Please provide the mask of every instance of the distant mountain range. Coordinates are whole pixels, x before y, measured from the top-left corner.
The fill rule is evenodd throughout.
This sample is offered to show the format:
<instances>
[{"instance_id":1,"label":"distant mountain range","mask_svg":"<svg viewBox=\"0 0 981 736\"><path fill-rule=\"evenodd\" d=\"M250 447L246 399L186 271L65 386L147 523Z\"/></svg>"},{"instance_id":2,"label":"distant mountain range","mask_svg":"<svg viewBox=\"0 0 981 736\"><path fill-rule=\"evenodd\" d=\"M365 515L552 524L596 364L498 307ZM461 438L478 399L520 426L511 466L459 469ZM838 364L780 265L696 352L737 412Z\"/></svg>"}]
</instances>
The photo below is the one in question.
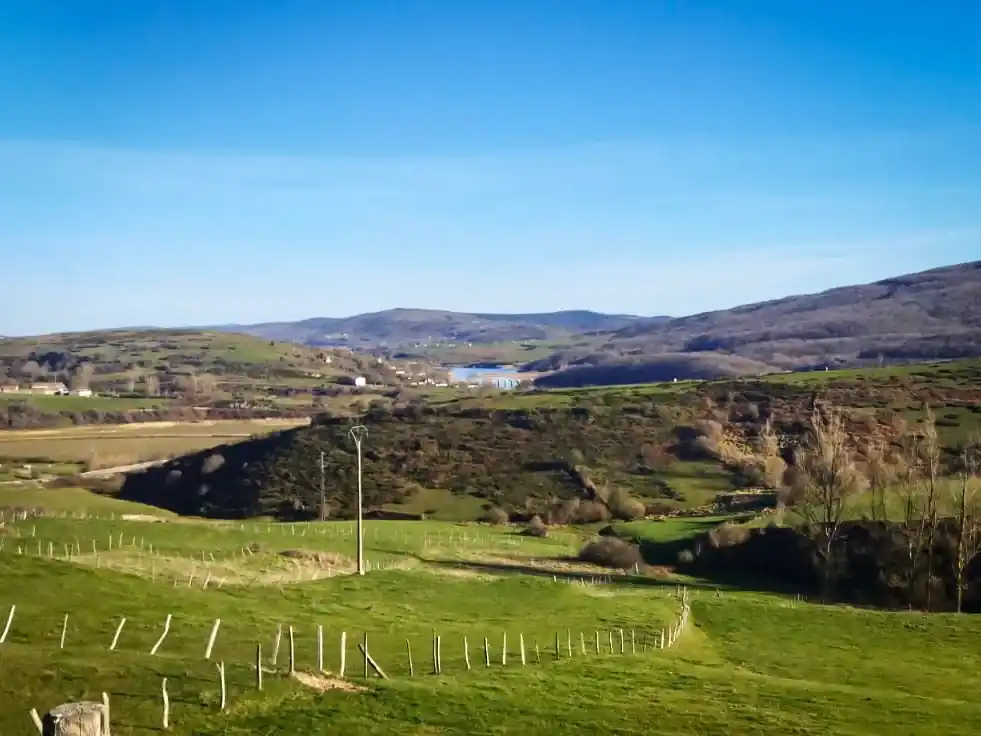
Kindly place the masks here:
<instances>
[{"instance_id":1,"label":"distant mountain range","mask_svg":"<svg viewBox=\"0 0 981 736\"><path fill-rule=\"evenodd\" d=\"M400 308L340 318L314 318L293 322L276 322L248 325L220 325L211 329L240 332L279 341L287 341L310 345L347 345L354 348L403 347L416 344L453 342L492 343L512 341L551 340L580 334L605 333L643 324L652 324L668 318L644 318L632 315L610 315L584 310L561 311L548 313L514 314L464 313L447 311Z\"/></svg>"},{"instance_id":2,"label":"distant mountain range","mask_svg":"<svg viewBox=\"0 0 981 736\"><path fill-rule=\"evenodd\" d=\"M323 318L252 325L227 325L211 328L312 345L345 344L353 348L401 347L420 344L459 343L546 342L568 346L540 359L525 363L524 369L551 373L540 381L554 386L664 380L673 377L711 377L828 366L840 366L977 356L981 355L981 260L892 278L865 285L842 287L816 294L795 296L679 318L605 314L583 310L530 314L491 314L409 309L397 309L343 318Z\"/></svg>"},{"instance_id":3,"label":"distant mountain range","mask_svg":"<svg viewBox=\"0 0 981 736\"><path fill-rule=\"evenodd\" d=\"M673 377L706 377L821 367L874 365L879 362L899 362L981 356L981 260L887 279L866 285L837 288L817 294L796 296L652 323L639 322L616 330L590 343L556 353L525 366L530 370L559 371L541 380L546 385L579 385L664 380Z\"/></svg>"}]
</instances>

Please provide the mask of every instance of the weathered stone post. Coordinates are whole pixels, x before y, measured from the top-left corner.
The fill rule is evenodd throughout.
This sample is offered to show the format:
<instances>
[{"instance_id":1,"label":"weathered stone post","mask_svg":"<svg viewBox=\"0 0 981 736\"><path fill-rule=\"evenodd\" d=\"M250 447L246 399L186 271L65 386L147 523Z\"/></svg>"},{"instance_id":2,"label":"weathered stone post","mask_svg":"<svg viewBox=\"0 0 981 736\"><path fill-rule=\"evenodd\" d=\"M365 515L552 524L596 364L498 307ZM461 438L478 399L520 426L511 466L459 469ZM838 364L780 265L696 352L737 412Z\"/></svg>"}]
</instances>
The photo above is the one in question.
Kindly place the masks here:
<instances>
[{"instance_id":1,"label":"weathered stone post","mask_svg":"<svg viewBox=\"0 0 981 736\"><path fill-rule=\"evenodd\" d=\"M42 720L42 736L110 736L108 716L104 703L88 702L76 702L61 705L54 708L47 713Z\"/></svg>"}]
</instances>

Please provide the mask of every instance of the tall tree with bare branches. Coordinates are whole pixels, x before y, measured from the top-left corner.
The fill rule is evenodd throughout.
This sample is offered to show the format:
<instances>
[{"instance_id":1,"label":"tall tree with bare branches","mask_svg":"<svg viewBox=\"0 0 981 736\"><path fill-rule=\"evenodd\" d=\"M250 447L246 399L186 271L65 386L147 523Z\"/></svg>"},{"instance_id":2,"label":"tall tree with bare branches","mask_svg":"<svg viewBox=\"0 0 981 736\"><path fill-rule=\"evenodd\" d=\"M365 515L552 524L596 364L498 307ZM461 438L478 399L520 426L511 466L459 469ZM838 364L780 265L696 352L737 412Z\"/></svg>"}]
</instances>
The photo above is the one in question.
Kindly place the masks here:
<instances>
[{"instance_id":1,"label":"tall tree with bare branches","mask_svg":"<svg viewBox=\"0 0 981 736\"><path fill-rule=\"evenodd\" d=\"M805 522L807 531L814 543L820 569L823 600L828 600L834 586L837 564L835 557L835 545L845 518L849 500L863 489L864 479L856 466L843 415L839 410L817 408L812 414L809 431L797 453L795 481L791 496L795 509Z\"/></svg>"},{"instance_id":2,"label":"tall tree with bare branches","mask_svg":"<svg viewBox=\"0 0 981 736\"><path fill-rule=\"evenodd\" d=\"M935 546L933 542L939 523L939 513L941 461L941 452L934 413L930 407L926 405L921 433L922 439L920 444L921 476L923 487L922 495L923 501L923 526L925 533L927 559L926 562L927 570L926 609L931 611L932 603L933 571Z\"/></svg>"},{"instance_id":3,"label":"tall tree with bare branches","mask_svg":"<svg viewBox=\"0 0 981 736\"><path fill-rule=\"evenodd\" d=\"M880 435L876 434L869 439L866 449L866 473L869 487L868 492L870 518L874 521L886 521L889 516L889 498L890 492L896 482L897 470L896 466L889 461L885 439Z\"/></svg>"},{"instance_id":4,"label":"tall tree with bare branches","mask_svg":"<svg viewBox=\"0 0 981 736\"><path fill-rule=\"evenodd\" d=\"M956 588L955 592L956 608L958 613L962 612L967 570L973 559L981 550L981 491L978 475L981 464L981 438L973 437L962 450L959 465L957 482L951 485L953 492L953 504L956 509L955 546L953 560L953 570Z\"/></svg>"},{"instance_id":5,"label":"tall tree with bare branches","mask_svg":"<svg viewBox=\"0 0 981 736\"><path fill-rule=\"evenodd\" d=\"M781 454L779 438L773 426L772 419L768 418L759 434L758 441L760 456L761 473L765 487L772 489L779 489L782 485L787 465Z\"/></svg>"}]
</instances>

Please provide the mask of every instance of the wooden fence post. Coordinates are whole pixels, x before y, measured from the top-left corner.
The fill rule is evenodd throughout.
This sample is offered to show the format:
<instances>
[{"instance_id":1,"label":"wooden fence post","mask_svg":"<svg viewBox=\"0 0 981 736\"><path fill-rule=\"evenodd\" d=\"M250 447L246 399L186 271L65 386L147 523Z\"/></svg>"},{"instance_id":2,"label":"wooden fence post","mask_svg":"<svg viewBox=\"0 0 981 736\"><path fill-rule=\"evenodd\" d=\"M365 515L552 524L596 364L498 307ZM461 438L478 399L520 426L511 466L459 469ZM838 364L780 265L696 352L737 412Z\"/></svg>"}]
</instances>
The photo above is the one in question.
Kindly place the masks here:
<instances>
[{"instance_id":1,"label":"wooden fence post","mask_svg":"<svg viewBox=\"0 0 981 736\"><path fill-rule=\"evenodd\" d=\"M223 662L219 662L217 665L220 683L220 711L224 712L226 705L226 690L225 667Z\"/></svg>"},{"instance_id":2,"label":"wooden fence post","mask_svg":"<svg viewBox=\"0 0 981 736\"><path fill-rule=\"evenodd\" d=\"M345 673L346 665L346 642L347 636L346 632L342 632L340 640L340 658L339 677L343 678Z\"/></svg>"},{"instance_id":3,"label":"wooden fence post","mask_svg":"<svg viewBox=\"0 0 981 736\"><path fill-rule=\"evenodd\" d=\"M567 650L568 656L570 659L573 655L572 648L572 641L571 630L567 630Z\"/></svg>"},{"instance_id":4,"label":"wooden fence post","mask_svg":"<svg viewBox=\"0 0 981 736\"><path fill-rule=\"evenodd\" d=\"M210 660L213 649L221 621L221 619L215 619L206 648L205 657L206 660Z\"/></svg>"},{"instance_id":5,"label":"wooden fence post","mask_svg":"<svg viewBox=\"0 0 981 736\"><path fill-rule=\"evenodd\" d=\"M621 627L619 630L620 651L621 655L625 653L625 648L624 631Z\"/></svg>"},{"instance_id":6,"label":"wooden fence post","mask_svg":"<svg viewBox=\"0 0 981 736\"><path fill-rule=\"evenodd\" d=\"M155 655L168 634L172 618L172 614L168 614L165 623L163 632L153 647L150 652L151 655Z\"/></svg>"},{"instance_id":7,"label":"wooden fence post","mask_svg":"<svg viewBox=\"0 0 981 736\"><path fill-rule=\"evenodd\" d=\"M16 605L11 605L6 623L2 633L0 633L0 644L4 643L10 631L16 608Z\"/></svg>"},{"instance_id":8,"label":"wooden fence post","mask_svg":"<svg viewBox=\"0 0 981 736\"><path fill-rule=\"evenodd\" d=\"M122 617L117 628L110 647L110 652L116 649L121 632L126 621L126 617Z\"/></svg>"},{"instance_id":9,"label":"wooden fence post","mask_svg":"<svg viewBox=\"0 0 981 736\"><path fill-rule=\"evenodd\" d=\"M277 666L282 634L282 624L279 624L277 628L271 660L272 666Z\"/></svg>"},{"instance_id":10,"label":"wooden fence post","mask_svg":"<svg viewBox=\"0 0 981 736\"><path fill-rule=\"evenodd\" d=\"M367 679L369 675L369 660L368 639L368 635L366 631L363 636L363 645L362 649L364 657L364 678Z\"/></svg>"},{"instance_id":11,"label":"wooden fence post","mask_svg":"<svg viewBox=\"0 0 981 736\"><path fill-rule=\"evenodd\" d=\"M68 613L64 617L60 640L60 649L63 650L65 645L65 641L67 629L68 619Z\"/></svg>"},{"instance_id":12,"label":"wooden fence post","mask_svg":"<svg viewBox=\"0 0 981 736\"><path fill-rule=\"evenodd\" d=\"M442 674L441 661L441 636L437 635L436 640L436 657L435 661L436 667L435 667L437 676Z\"/></svg>"},{"instance_id":13,"label":"wooden fence post","mask_svg":"<svg viewBox=\"0 0 981 736\"><path fill-rule=\"evenodd\" d=\"M322 625L318 624L317 629L317 670L319 674L324 671L323 662L323 629Z\"/></svg>"},{"instance_id":14,"label":"wooden fence post","mask_svg":"<svg viewBox=\"0 0 981 736\"><path fill-rule=\"evenodd\" d=\"M291 675L295 673L295 659L294 636L293 626L288 626L289 650L289 672Z\"/></svg>"},{"instance_id":15,"label":"wooden fence post","mask_svg":"<svg viewBox=\"0 0 981 736\"><path fill-rule=\"evenodd\" d=\"M412 657L411 646L409 639L406 639L407 654L409 671L409 676L414 676L414 669Z\"/></svg>"},{"instance_id":16,"label":"wooden fence post","mask_svg":"<svg viewBox=\"0 0 981 736\"><path fill-rule=\"evenodd\" d=\"M506 666L507 652L507 635L505 631L503 635L502 650L502 666Z\"/></svg>"},{"instance_id":17,"label":"wooden fence post","mask_svg":"<svg viewBox=\"0 0 981 736\"><path fill-rule=\"evenodd\" d=\"M595 652L598 656L600 653L600 637L599 632L597 629L595 632Z\"/></svg>"},{"instance_id":18,"label":"wooden fence post","mask_svg":"<svg viewBox=\"0 0 981 736\"><path fill-rule=\"evenodd\" d=\"M166 685L167 683L167 678L163 678L162 685L163 715L162 713L162 726L164 730L169 730L169 698Z\"/></svg>"},{"instance_id":19,"label":"wooden fence post","mask_svg":"<svg viewBox=\"0 0 981 736\"><path fill-rule=\"evenodd\" d=\"M257 644L256 657L256 681L257 689L261 691L262 689L262 656L261 643Z\"/></svg>"},{"instance_id":20,"label":"wooden fence post","mask_svg":"<svg viewBox=\"0 0 981 736\"><path fill-rule=\"evenodd\" d=\"M471 665L470 661L469 652L468 640L466 636L464 636L464 650L465 664L468 672L471 671Z\"/></svg>"},{"instance_id":21,"label":"wooden fence post","mask_svg":"<svg viewBox=\"0 0 981 736\"><path fill-rule=\"evenodd\" d=\"M584 657L587 655L586 648L584 633L580 632L581 655Z\"/></svg>"},{"instance_id":22,"label":"wooden fence post","mask_svg":"<svg viewBox=\"0 0 981 736\"><path fill-rule=\"evenodd\" d=\"M519 643L520 659L522 666L526 666L526 656L524 640L523 633L519 633Z\"/></svg>"},{"instance_id":23,"label":"wooden fence post","mask_svg":"<svg viewBox=\"0 0 981 736\"><path fill-rule=\"evenodd\" d=\"M488 638L484 636L484 645L485 663L485 667L490 667L490 654Z\"/></svg>"}]
</instances>

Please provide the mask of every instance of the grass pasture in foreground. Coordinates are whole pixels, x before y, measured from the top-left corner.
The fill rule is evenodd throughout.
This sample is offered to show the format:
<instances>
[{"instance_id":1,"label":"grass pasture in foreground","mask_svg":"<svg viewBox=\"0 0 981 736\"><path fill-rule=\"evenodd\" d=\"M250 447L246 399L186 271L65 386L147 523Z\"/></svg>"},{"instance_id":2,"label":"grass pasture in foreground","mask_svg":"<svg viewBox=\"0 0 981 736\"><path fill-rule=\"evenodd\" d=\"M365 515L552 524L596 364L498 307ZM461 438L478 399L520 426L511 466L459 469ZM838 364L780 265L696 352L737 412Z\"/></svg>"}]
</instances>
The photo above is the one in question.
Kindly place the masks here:
<instances>
[{"instance_id":1,"label":"grass pasture in foreground","mask_svg":"<svg viewBox=\"0 0 981 736\"><path fill-rule=\"evenodd\" d=\"M851 734L970 734L981 724L981 619L969 616L883 612L801 603L775 595L690 586L693 618L675 649L644 649L643 642L675 618L680 606L674 581L620 574L601 584L568 584L563 574L596 575L568 560L584 540L577 530L553 531L544 539L521 536L512 528L438 522L367 521L364 549L372 568L365 577L346 575L354 548L353 525L346 522L292 524L213 522L174 518L158 523L122 520L119 509L96 509L104 518L45 517L6 522L0 533L0 629L12 604L17 606L8 638L0 647L0 734L11 736L34 734L27 710L110 693L115 736L160 731L161 679L167 677L173 735L357 734ZM365 692L317 691L286 676L290 637L284 632L277 667L270 662L278 626L293 627L297 671L311 675L316 669L316 630L323 625L326 677L337 677L341 632L347 632L346 679ZM722 518L623 523L617 531L659 544L689 538ZM367 633L369 650L392 679L365 678L358 645ZM262 644L266 673L262 692L254 688L255 645ZM226 666L228 707L220 713L216 661ZM432 675L432 633L441 635L443 675ZM41 496L50 491L37 488L32 505L70 506L70 499ZM169 635L155 656L148 655L168 614L174 616ZM222 619L211 661L203 659L210 630L215 619ZM115 652L108 649L121 618L126 618ZM527 665L519 662L518 635L524 636ZM484 666L483 637L489 641L491 666ZM69 617L64 650L59 645L65 613ZM406 640L413 654L414 677L408 671ZM469 642L470 672L464 660L463 637ZM625 653L620 654L619 629L625 630ZM508 660L500 659L506 632ZM557 632L563 655L554 656ZM632 654L630 631L639 645Z\"/></svg>"}]
</instances>

